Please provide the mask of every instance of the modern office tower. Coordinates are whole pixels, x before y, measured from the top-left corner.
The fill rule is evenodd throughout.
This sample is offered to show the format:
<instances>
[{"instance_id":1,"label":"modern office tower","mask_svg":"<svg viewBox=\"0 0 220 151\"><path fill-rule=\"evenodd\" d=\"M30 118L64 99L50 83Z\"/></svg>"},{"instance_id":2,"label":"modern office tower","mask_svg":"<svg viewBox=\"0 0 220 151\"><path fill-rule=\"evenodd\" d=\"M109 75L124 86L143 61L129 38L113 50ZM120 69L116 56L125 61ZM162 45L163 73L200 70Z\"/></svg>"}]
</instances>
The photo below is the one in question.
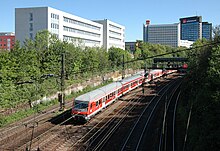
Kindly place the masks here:
<instances>
[{"instance_id":1,"label":"modern office tower","mask_svg":"<svg viewBox=\"0 0 220 151\"><path fill-rule=\"evenodd\" d=\"M192 17L180 18L181 37L181 40L184 40L195 41L202 38L202 17L200 16L194 16Z\"/></svg>"},{"instance_id":2,"label":"modern office tower","mask_svg":"<svg viewBox=\"0 0 220 151\"><path fill-rule=\"evenodd\" d=\"M195 41L202 38L206 38L207 40L211 40L212 38L212 23L204 22L202 22L202 16L194 16L192 17L180 18L181 30L181 40L184 40Z\"/></svg>"},{"instance_id":3,"label":"modern office tower","mask_svg":"<svg viewBox=\"0 0 220 151\"><path fill-rule=\"evenodd\" d=\"M35 7L31 8L15 8L15 30L16 40L19 40L22 45L26 38L34 39L37 32L41 30L47 30L53 34L54 34L61 40L72 42L78 45L89 46L93 47L94 46L103 47L103 25L96 22L79 17L50 7Z\"/></svg>"},{"instance_id":4,"label":"modern office tower","mask_svg":"<svg viewBox=\"0 0 220 151\"><path fill-rule=\"evenodd\" d=\"M94 21L103 25L103 44L104 48L108 49L107 50L112 47L117 47L123 49L125 49L125 27L109 20L106 19L102 20L96 20Z\"/></svg>"},{"instance_id":5,"label":"modern office tower","mask_svg":"<svg viewBox=\"0 0 220 151\"><path fill-rule=\"evenodd\" d=\"M168 45L174 47L178 47L180 42L180 25L179 23L171 24L167 24L151 25L149 19L148 21L147 19L146 24L143 25L143 41L146 42L157 44Z\"/></svg>"},{"instance_id":6,"label":"modern office tower","mask_svg":"<svg viewBox=\"0 0 220 151\"><path fill-rule=\"evenodd\" d=\"M211 40L212 38L212 23L204 22L202 22L202 37L208 39L206 40Z\"/></svg>"},{"instance_id":7,"label":"modern office tower","mask_svg":"<svg viewBox=\"0 0 220 151\"><path fill-rule=\"evenodd\" d=\"M9 50L10 50L14 47L15 41L15 34L12 32L0 32L0 49Z\"/></svg>"}]
</instances>

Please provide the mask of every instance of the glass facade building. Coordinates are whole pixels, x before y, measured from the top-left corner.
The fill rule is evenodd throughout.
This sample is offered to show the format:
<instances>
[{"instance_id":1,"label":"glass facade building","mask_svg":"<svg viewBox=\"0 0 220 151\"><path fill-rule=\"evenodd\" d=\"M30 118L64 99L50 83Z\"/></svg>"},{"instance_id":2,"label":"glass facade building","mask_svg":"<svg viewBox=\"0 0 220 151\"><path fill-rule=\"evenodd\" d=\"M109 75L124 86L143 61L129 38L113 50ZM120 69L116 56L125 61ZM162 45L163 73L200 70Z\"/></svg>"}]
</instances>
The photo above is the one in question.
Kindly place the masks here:
<instances>
[{"instance_id":1,"label":"glass facade building","mask_svg":"<svg viewBox=\"0 0 220 151\"><path fill-rule=\"evenodd\" d=\"M212 23L204 22L202 22L202 17L200 16L193 16L195 17L180 18L181 34L181 40L183 40L196 41L197 39L206 38L207 40L211 40L212 36Z\"/></svg>"},{"instance_id":2,"label":"glass facade building","mask_svg":"<svg viewBox=\"0 0 220 151\"><path fill-rule=\"evenodd\" d=\"M212 38L212 23L204 22L202 24L202 37L208 39L206 40L211 40Z\"/></svg>"},{"instance_id":3,"label":"glass facade building","mask_svg":"<svg viewBox=\"0 0 220 151\"><path fill-rule=\"evenodd\" d=\"M202 35L202 17L200 16L196 16L194 17L180 18L181 34L181 40L197 41L195 40L200 39L201 39Z\"/></svg>"}]
</instances>

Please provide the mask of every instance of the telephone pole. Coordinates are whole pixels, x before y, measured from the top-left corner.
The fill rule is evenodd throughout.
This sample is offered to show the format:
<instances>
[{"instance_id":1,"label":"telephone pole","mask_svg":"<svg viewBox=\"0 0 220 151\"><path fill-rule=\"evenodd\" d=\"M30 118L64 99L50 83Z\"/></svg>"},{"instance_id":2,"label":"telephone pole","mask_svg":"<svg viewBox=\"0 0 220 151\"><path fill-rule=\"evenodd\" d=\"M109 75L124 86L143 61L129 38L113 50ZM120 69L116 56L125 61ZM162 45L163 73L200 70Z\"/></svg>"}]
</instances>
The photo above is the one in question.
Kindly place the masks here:
<instances>
[{"instance_id":1,"label":"telephone pole","mask_svg":"<svg viewBox=\"0 0 220 151\"><path fill-rule=\"evenodd\" d=\"M61 56L61 77L60 78L61 82L59 83L61 83L60 88L61 86L61 91L58 97L59 99L60 105L60 109L61 111L64 110L65 106L65 96L64 92L65 84L65 55L64 52Z\"/></svg>"},{"instance_id":2,"label":"telephone pole","mask_svg":"<svg viewBox=\"0 0 220 151\"><path fill-rule=\"evenodd\" d=\"M124 55L123 53L123 57L122 68L122 79L126 78L125 77L125 64L124 66L125 62Z\"/></svg>"}]
</instances>

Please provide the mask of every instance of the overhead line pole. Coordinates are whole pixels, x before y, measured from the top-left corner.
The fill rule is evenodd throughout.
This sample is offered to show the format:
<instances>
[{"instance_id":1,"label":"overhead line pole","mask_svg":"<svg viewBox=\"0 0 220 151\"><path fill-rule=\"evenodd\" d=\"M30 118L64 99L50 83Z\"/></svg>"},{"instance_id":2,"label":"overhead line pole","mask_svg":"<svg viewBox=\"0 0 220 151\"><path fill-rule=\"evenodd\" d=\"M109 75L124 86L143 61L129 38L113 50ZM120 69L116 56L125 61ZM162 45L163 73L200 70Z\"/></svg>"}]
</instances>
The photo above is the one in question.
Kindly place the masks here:
<instances>
[{"instance_id":1,"label":"overhead line pole","mask_svg":"<svg viewBox=\"0 0 220 151\"><path fill-rule=\"evenodd\" d=\"M61 82L61 86L60 84L61 88L61 93L59 97L58 96L60 103L60 110L64 110L65 106L65 97L64 93L65 85L65 55L64 52L61 56L61 78L60 76Z\"/></svg>"},{"instance_id":2,"label":"overhead line pole","mask_svg":"<svg viewBox=\"0 0 220 151\"><path fill-rule=\"evenodd\" d=\"M124 55L123 53L123 57L122 68L123 66L122 71L122 79L126 78L125 77L125 66Z\"/></svg>"}]
</instances>

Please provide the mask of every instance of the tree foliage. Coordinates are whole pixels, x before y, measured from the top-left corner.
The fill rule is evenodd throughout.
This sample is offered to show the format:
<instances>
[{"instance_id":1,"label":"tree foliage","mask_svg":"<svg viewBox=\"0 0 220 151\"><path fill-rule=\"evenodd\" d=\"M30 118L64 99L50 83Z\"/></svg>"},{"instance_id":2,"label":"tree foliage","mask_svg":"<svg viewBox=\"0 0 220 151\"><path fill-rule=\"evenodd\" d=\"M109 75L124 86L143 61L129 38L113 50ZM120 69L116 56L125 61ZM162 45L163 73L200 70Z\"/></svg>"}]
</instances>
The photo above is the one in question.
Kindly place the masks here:
<instances>
[{"instance_id":1,"label":"tree foliage","mask_svg":"<svg viewBox=\"0 0 220 151\"><path fill-rule=\"evenodd\" d=\"M36 34L35 40L27 39L25 40L24 45L21 46L17 40L13 50L9 52L7 51L0 51L0 108L14 108L21 104L36 100L45 95L49 95L60 90L61 55L65 54L65 75L66 87L73 83L78 81L85 77L92 76L96 74L101 74L108 71L117 70L121 70L124 56L125 68L142 68L147 61L148 65L153 62L148 60L144 63L143 58L166 52L173 51L173 48L166 46L149 44L140 42L140 46L136 50L134 54L130 54L129 51L112 47L107 52L104 48L90 47L81 47L81 45L61 41L47 31L41 31ZM134 59L142 59L141 61L130 63L125 63ZM53 77L44 77L49 74L56 75Z\"/></svg>"},{"instance_id":2,"label":"tree foliage","mask_svg":"<svg viewBox=\"0 0 220 151\"><path fill-rule=\"evenodd\" d=\"M191 120L189 132L189 137L187 145L187 150L203 151L208 150L219 150L220 144L220 140L219 136L220 132L220 122L219 120L220 116L219 112L220 102L220 64L219 66L220 60L219 58L220 54L220 45L211 45L203 47L198 47L209 43L211 43L203 39L198 41L192 46L196 48L191 50L188 55L190 61L189 66L190 73L189 71L188 77L189 81L187 81L187 90L186 94L191 95L188 96L193 107Z\"/></svg>"}]
</instances>

